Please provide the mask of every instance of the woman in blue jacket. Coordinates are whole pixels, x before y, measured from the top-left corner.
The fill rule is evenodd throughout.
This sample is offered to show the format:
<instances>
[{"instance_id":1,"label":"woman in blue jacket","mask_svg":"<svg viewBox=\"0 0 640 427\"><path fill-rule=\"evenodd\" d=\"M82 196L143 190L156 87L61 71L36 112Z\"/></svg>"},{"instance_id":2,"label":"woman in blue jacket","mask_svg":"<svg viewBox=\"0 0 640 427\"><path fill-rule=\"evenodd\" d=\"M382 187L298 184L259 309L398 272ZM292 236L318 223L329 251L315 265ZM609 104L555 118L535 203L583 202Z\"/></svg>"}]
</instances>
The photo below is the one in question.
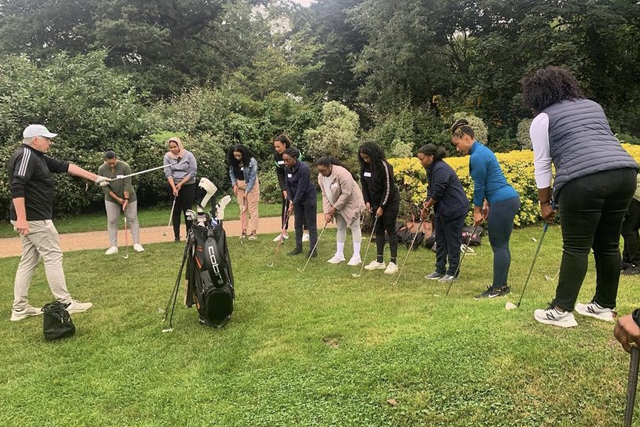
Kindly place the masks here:
<instances>
[{"instance_id":1,"label":"woman in blue jacket","mask_svg":"<svg viewBox=\"0 0 640 427\"><path fill-rule=\"evenodd\" d=\"M436 271L424 277L429 280L437 280L443 284L455 280L458 269L462 239L462 231L466 215L469 209L469 202L462 186L456 173L443 159L447 155L445 150L432 144L426 144L418 150L417 156L427 173L428 184L427 191L427 201L424 205L421 218L426 218L427 211L433 207L435 215L436 257ZM449 265L447 270L447 257Z\"/></svg>"},{"instance_id":2,"label":"woman in blue jacket","mask_svg":"<svg viewBox=\"0 0 640 427\"><path fill-rule=\"evenodd\" d=\"M237 144L229 148L226 158L226 162L229 168L229 174L234 193L237 197L240 208L240 217L242 234L241 239L247 238L247 211L250 216L251 233L248 237L249 240L256 240L259 216L258 210L259 194L260 191L257 173L258 166L255 157L247 147L241 144Z\"/></svg>"},{"instance_id":3,"label":"woman in blue jacket","mask_svg":"<svg viewBox=\"0 0 640 427\"><path fill-rule=\"evenodd\" d=\"M287 190L287 197L289 201L289 216L295 212L295 220L294 224L296 236L296 248L288 255L297 255L302 253L303 222L306 222L309 230L310 240L310 250L307 257L316 257L317 255L315 248L317 240L317 229L316 225L317 203L316 190L310 179L310 171L308 166L303 162L298 160L300 153L295 147L289 147L284 151L283 156L285 167L285 179Z\"/></svg>"},{"instance_id":4,"label":"woman in blue jacket","mask_svg":"<svg viewBox=\"0 0 640 427\"><path fill-rule=\"evenodd\" d=\"M473 130L465 119L460 119L452 126L452 141L457 150L465 154L470 154L469 165L469 171L474 183L473 203L474 207L474 225L478 225L488 218L488 226L489 240L494 254L493 267L493 283L484 292L476 296L475 299L490 298L507 295L510 291L508 284L508 276L511 259L509 247L509 241L513 226L513 220L520 207L520 201L518 193L508 184L495 155L491 150L476 140Z\"/></svg>"}]
</instances>

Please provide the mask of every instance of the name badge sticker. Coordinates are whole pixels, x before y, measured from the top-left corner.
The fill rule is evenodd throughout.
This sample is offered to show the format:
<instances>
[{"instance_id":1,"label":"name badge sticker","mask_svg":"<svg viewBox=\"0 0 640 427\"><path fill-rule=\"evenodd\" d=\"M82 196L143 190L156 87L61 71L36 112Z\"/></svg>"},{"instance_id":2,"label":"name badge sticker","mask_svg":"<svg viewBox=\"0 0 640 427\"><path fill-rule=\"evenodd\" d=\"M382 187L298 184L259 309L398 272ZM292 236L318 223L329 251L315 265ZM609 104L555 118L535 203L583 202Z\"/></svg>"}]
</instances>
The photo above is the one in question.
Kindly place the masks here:
<instances>
[{"instance_id":1,"label":"name badge sticker","mask_svg":"<svg viewBox=\"0 0 640 427\"><path fill-rule=\"evenodd\" d=\"M329 186L333 189L334 189L338 188L339 184L334 182L335 183L333 183Z\"/></svg>"},{"instance_id":2,"label":"name badge sticker","mask_svg":"<svg viewBox=\"0 0 640 427\"><path fill-rule=\"evenodd\" d=\"M286 175L289 177L287 178L292 178L292 174L290 173Z\"/></svg>"},{"instance_id":3,"label":"name badge sticker","mask_svg":"<svg viewBox=\"0 0 640 427\"><path fill-rule=\"evenodd\" d=\"M277 162L277 164L282 165L284 165L284 160L281 160Z\"/></svg>"},{"instance_id":4,"label":"name badge sticker","mask_svg":"<svg viewBox=\"0 0 640 427\"><path fill-rule=\"evenodd\" d=\"M372 172L364 172L364 177L366 177L370 178L372 176L371 173Z\"/></svg>"}]
</instances>

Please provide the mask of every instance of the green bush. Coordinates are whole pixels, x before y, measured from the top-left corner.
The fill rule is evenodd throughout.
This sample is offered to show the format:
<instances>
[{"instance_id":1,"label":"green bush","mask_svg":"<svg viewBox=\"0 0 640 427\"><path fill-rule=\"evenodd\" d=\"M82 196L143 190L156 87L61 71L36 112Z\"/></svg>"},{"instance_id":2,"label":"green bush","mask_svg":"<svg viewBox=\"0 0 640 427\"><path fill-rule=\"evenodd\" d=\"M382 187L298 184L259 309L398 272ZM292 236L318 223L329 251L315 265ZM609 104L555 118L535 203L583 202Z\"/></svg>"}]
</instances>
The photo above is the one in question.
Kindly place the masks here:
<instances>
[{"instance_id":1,"label":"green bush","mask_svg":"<svg viewBox=\"0 0 640 427\"><path fill-rule=\"evenodd\" d=\"M530 136L530 127L533 120L529 118L525 118L518 123L516 138L520 145L521 149L532 149L532 144Z\"/></svg>"},{"instance_id":2,"label":"green bush","mask_svg":"<svg viewBox=\"0 0 640 427\"><path fill-rule=\"evenodd\" d=\"M274 167L264 167L259 171L260 191L260 198L261 202L272 203L279 203L282 199L282 194Z\"/></svg>"},{"instance_id":3,"label":"green bush","mask_svg":"<svg viewBox=\"0 0 640 427\"><path fill-rule=\"evenodd\" d=\"M336 101L332 101L324 104L322 111L322 116L321 123L316 129L309 129L304 131L304 139L306 142L306 153L312 159L316 159L323 156L328 155L341 159L346 159L356 155L358 144L359 120L357 113L351 111L345 106Z\"/></svg>"}]
</instances>

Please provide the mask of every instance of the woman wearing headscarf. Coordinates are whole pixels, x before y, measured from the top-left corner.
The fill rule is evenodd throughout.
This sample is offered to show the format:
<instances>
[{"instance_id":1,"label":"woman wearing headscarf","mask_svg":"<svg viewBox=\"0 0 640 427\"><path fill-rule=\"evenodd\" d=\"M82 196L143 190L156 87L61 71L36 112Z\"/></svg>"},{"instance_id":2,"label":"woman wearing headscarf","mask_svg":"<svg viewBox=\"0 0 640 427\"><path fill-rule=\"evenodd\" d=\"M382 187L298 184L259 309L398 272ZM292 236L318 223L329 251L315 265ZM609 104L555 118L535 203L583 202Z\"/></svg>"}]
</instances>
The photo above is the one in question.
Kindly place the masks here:
<instances>
[{"instance_id":1,"label":"woman wearing headscarf","mask_svg":"<svg viewBox=\"0 0 640 427\"><path fill-rule=\"evenodd\" d=\"M107 149L104 155L104 163L98 168L98 175L107 177L112 179L103 189L105 196L105 205L108 223L108 233L110 246L105 253L107 255L112 255L118 252L117 240L118 226L120 215L123 211L132 234L133 248L136 252L141 252L145 250L140 243L139 234L139 224L137 216L137 200L131 177L120 179L115 179L118 175L122 176L131 174L131 168L127 163L118 159L114 149Z\"/></svg>"},{"instance_id":2,"label":"woman wearing headscarf","mask_svg":"<svg viewBox=\"0 0 640 427\"><path fill-rule=\"evenodd\" d=\"M437 280L443 283L451 282L456 279L460 257L460 249L462 241L462 231L466 215L469 209L469 203L464 190L455 171L443 160L446 156L446 152L442 147L437 147L433 144L428 144L421 147L418 151L417 156L423 166L426 170L428 183L427 192L427 200L423 207L422 218L426 218L428 210L433 207L435 216L436 256L436 271L424 277L429 280Z\"/></svg>"},{"instance_id":3,"label":"woman wearing headscarf","mask_svg":"<svg viewBox=\"0 0 640 427\"><path fill-rule=\"evenodd\" d=\"M336 254L326 262L333 264L337 264L345 261L344 248L346 239L347 227L351 228L353 244L353 254L347 265L356 266L362 263L360 255L361 240L360 217L364 204L362 193L351 173L340 161L332 157L326 156L319 158L316 162L318 173L318 181L323 197L323 210L325 217L325 222L329 223L335 219L337 227L337 233Z\"/></svg>"},{"instance_id":4,"label":"woman wearing headscarf","mask_svg":"<svg viewBox=\"0 0 640 427\"><path fill-rule=\"evenodd\" d=\"M533 318L542 323L564 327L577 326L572 310L584 315L607 321L614 321L621 264L619 245L620 235L623 220L636 188L637 163L625 150L612 132L603 109L599 104L584 97L577 80L568 70L557 67L546 67L523 79L523 96L526 104L533 110L535 117L530 126L530 132L534 153L535 175L542 217L547 222L553 221L556 212L552 204L552 196L557 203L562 222L563 253L555 297L548 308L535 310ZM575 304L588 267L588 255L593 248L596 265L596 291L590 303ZM552 189L552 162L555 167L555 175Z\"/></svg>"},{"instance_id":5,"label":"woman wearing headscarf","mask_svg":"<svg viewBox=\"0 0 640 427\"><path fill-rule=\"evenodd\" d=\"M283 154L283 159L285 163L285 176L289 206L288 211L289 215L295 212L296 248L288 255L297 255L302 253L302 244L303 222L304 220L309 228L310 240L310 249L307 257L316 257L318 252L314 249L317 242L316 213L317 205L316 190L310 179L310 171L308 166L303 162L299 160L300 151L293 147L288 147Z\"/></svg>"},{"instance_id":6,"label":"woman wearing headscarf","mask_svg":"<svg viewBox=\"0 0 640 427\"><path fill-rule=\"evenodd\" d=\"M251 233L248 237L249 240L256 240L259 216L258 209L260 190L257 172L258 168L257 162L254 156L248 148L241 144L231 146L227 153L226 162L229 168L229 174L233 188L234 193L237 196L240 209L241 232L241 239L247 238L247 211L250 215Z\"/></svg>"},{"instance_id":7,"label":"woman wearing headscarf","mask_svg":"<svg viewBox=\"0 0 640 427\"><path fill-rule=\"evenodd\" d=\"M393 167L386 161L383 150L373 142L366 142L358 149L358 158L361 168L361 178L362 188L366 209L377 217L375 230L376 236L377 258L363 268L370 270L385 270L384 274L394 274L398 271L397 262L398 237L395 225L399 209L400 198L398 189L394 182ZM385 242L385 230L389 240L390 252L390 260L386 267L383 258Z\"/></svg>"},{"instance_id":8,"label":"woman wearing headscarf","mask_svg":"<svg viewBox=\"0 0 640 427\"><path fill-rule=\"evenodd\" d=\"M164 155L165 175L169 184L171 193L175 200L175 204L172 219L175 241L180 241L180 231L181 213L185 218L186 231L187 235L192 223L186 216L186 211L192 207L195 200L196 190L196 183L197 163L193 154L189 151L184 149L180 138L173 136L168 141L168 145L169 151Z\"/></svg>"},{"instance_id":9,"label":"woman wearing headscarf","mask_svg":"<svg viewBox=\"0 0 640 427\"><path fill-rule=\"evenodd\" d=\"M452 141L457 150L465 154L470 154L469 163L469 171L474 183L473 201L474 209L474 225L478 225L487 219L489 239L493 252L493 283L484 291L474 299L493 298L506 295L511 292L508 283L508 276L511 260L509 242L513 227L513 220L520 207L520 200L518 194L513 187L508 184L495 155L490 149L475 139L474 131L465 119L460 119L452 126Z\"/></svg>"}]
</instances>

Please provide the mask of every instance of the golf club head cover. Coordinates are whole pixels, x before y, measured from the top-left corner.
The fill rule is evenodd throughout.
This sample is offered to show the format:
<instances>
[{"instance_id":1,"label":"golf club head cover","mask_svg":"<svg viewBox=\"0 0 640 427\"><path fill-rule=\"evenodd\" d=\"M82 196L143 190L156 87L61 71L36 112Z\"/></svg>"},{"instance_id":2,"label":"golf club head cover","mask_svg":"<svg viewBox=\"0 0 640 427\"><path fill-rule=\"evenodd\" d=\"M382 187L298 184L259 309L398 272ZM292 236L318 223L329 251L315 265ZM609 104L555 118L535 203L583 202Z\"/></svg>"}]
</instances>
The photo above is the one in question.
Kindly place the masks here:
<instances>
[{"instance_id":1,"label":"golf club head cover","mask_svg":"<svg viewBox=\"0 0 640 427\"><path fill-rule=\"evenodd\" d=\"M209 201L217 191L217 187L207 178L201 178L198 185L198 190L196 196L197 208L198 212L203 212Z\"/></svg>"},{"instance_id":2,"label":"golf club head cover","mask_svg":"<svg viewBox=\"0 0 640 427\"><path fill-rule=\"evenodd\" d=\"M224 214L226 207L230 202L231 201L231 197L229 195L225 195L218 203L216 209L216 213L215 218L220 221L224 219Z\"/></svg>"}]
</instances>

